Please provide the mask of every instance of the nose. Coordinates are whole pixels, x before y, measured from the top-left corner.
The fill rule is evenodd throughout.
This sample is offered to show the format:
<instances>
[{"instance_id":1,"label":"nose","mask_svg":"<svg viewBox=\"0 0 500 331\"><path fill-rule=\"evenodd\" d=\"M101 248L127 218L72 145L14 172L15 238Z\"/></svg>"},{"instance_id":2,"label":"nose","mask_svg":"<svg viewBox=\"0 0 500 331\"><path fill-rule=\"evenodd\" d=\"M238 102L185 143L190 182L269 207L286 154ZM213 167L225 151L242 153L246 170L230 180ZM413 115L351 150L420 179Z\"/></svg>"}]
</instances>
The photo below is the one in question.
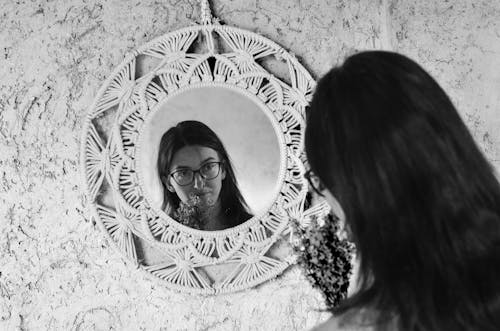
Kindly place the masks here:
<instances>
[{"instance_id":1,"label":"nose","mask_svg":"<svg viewBox=\"0 0 500 331\"><path fill-rule=\"evenodd\" d=\"M202 189L204 187L205 183L205 181L203 177L199 173L195 173L194 178L194 188L197 189Z\"/></svg>"}]
</instances>

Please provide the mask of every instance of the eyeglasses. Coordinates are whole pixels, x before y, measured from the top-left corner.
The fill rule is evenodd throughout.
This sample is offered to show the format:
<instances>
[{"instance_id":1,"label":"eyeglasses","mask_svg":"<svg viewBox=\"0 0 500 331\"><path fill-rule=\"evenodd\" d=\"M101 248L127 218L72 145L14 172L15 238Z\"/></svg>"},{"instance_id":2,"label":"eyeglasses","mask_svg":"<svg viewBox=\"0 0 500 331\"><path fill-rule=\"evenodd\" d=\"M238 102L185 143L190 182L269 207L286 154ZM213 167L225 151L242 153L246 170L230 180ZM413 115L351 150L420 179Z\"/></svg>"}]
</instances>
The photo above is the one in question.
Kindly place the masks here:
<instances>
[{"instance_id":1,"label":"eyeglasses","mask_svg":"<svg viewBox=\"0 0 500 331\"><path fill-rule=\"evenodd\" d=\"M181 186L186 186L191 184L194 182L195 174L199 173L203 179L208 180L214 179L218 176L220 172L221 166L223 162L208 162L201 166L199 169L195 170L187 168L174 171L169 176L173 178L176 183Z\"/></svg>"},{"instance_id":2,"label":"eyeglasses","mask_svg":"<svg viewBox=\"0 0 500 331\"><path fill-rule=\"evenodd\" d=\"M325 196L322 192L326 189L325 187L320 180L318 176L314 174L311 170L308 170L304 175L306 179L307 179L310 186L317 194L323 197Z\"/></svg>"}]
</instances>

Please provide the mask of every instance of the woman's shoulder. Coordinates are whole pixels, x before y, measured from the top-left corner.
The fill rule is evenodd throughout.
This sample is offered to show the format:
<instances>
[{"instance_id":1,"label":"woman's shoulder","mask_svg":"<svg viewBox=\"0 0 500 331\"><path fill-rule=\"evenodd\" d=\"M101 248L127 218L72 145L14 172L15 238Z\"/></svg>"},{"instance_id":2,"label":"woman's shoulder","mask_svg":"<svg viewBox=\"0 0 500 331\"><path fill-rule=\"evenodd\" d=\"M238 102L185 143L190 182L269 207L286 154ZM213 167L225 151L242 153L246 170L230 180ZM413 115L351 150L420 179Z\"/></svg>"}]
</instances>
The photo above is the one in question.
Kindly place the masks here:
<instances>
[{"instance_id":1,"label":"woman's shoulder","mask_svg":"<svg viewBox=\"0 0 500 331\"><path fill-rule=\"evenodd\" d=\"M373 331L374 329L373 325L364 325L357 323L347 323L341 318L334 316L322 324L318 326L310 331Z\"/></svg>"},{"instance_id":2,"label":"woman's shoulder","mask_svg":"<svg viewBox=\"0 0 500 331\"><path fill-rule=\"evenodd\" d=\"M357 313L352 312L342 315L333 316L328 320L322 324L314 328L312 331L373 331L381 328L374 322L377 318L377 314L375 314L370 310L366 310L357 311ZM390 331L397 330L397 318L393 318L385 322L382 329Z\"/></svg>"}]
</instances>

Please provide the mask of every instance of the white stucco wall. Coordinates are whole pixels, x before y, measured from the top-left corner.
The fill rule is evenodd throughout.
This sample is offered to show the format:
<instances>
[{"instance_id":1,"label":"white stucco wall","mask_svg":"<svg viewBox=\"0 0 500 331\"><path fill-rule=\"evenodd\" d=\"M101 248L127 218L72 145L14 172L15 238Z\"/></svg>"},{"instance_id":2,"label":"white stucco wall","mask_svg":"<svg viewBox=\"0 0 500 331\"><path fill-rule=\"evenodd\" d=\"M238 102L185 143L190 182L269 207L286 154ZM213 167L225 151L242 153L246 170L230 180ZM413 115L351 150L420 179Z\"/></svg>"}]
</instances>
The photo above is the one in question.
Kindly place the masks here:
<instances>
[{"instance_id":1,"label":"white stucco wall","mask_svg":"<svg viewBox=\"0 0 500 331\"><path fill-rule=\"evenodd\" d=\"M198 2L191 0L112 0L16 1L0 0L0 330L7 330L258 330L305 330L327 318L329 314L317 312L323 306L320 294L312 289L297 269L293 268L277 279L250 290L234 294L214 297L198 297L176 293L152 281L139 270L133 269L112 249L104 236L89 218L81 188L78 155L83 118L99 87L127 52L162 34L190 24L199 16ZM263 34L297 55L316 79L354 49L382 48L396 50L415 59L434 75L450 95L473 134L491 162L500 168L500 11L500 3L496 0L483 1L335 0L302 1L278 0L214 0L212 8L215 14L226 23Z\"/></svg>"}]
</instances>

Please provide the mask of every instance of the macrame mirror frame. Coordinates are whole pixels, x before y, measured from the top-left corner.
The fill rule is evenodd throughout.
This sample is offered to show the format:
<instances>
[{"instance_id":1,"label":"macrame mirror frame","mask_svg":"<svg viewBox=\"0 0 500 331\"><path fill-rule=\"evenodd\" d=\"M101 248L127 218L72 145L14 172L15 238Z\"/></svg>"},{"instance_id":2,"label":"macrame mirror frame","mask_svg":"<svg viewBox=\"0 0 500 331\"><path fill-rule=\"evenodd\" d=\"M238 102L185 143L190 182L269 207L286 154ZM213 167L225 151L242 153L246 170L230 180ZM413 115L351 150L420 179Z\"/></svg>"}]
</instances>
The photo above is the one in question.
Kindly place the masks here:
<instances>
[{"instance_id":1,"label":"macrame mirror frame","mask_svg":"<svg viewBox=\"0 0 500 331\"><path fill-rule=\"evenodd\" d=\"M327 204L322 202L305 211L305 206L308 184L303 175L307 164L303 148L305 112L316 82L294 56L272 41L252 32L220 24L211 14L207 1L201 1L201 23L168 33L155 39L126 56L124 60L104 83L89 110L85 121L81 150L81 161L86 193L94 218L108 238L129 262L144 270L169 288L189 293L210 294L233 292L254 286L277 276L296 261L291 249L282 257L269 253L282 242L289 244L293 230L292 221L306 226L313 217L323 218L329 211ZM201 231L184 226L153 207L144 191L144 184L137 168L142 132L145 122L160 104L182 91L203 86L225 87L259 99L273 123L279 142L281 154L279 192L269 210L236 227L220 231ZM144 264L138 256L136 244L139 239L162 251L167 257L162 263ZM286 64L291 83L286 83L260 64L260 59L270 57ZM234 267L219 281L212 281L203 274L203 267L230 264ZM156 63L146 72L139 73L136 67L146 59ZM225 43L225 52L218 51L217 43ZM193 44L201 40L201 47L195 50Z\"/></svg>"}]
</instances>

